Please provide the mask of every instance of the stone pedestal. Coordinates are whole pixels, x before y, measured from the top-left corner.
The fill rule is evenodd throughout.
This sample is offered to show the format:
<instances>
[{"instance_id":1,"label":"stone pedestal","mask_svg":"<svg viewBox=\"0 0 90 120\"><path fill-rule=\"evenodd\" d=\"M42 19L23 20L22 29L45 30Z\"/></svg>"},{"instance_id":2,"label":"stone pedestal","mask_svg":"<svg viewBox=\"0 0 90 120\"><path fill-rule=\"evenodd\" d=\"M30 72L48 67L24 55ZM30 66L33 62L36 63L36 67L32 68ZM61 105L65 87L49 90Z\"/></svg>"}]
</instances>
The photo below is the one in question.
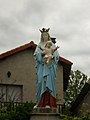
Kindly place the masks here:
<instances>
[{"instance_id":1,"label":"stone pedestal","mask_svg":"<svg viewBox=\"0 0 90 120\"><path fill-rule=\"evenodd\" d=\"M31 114L31 116L30 120L61 120L59 118L59 114L57 113L57 109L55 108L34 108Z\"/></svg>"}]
</instances>

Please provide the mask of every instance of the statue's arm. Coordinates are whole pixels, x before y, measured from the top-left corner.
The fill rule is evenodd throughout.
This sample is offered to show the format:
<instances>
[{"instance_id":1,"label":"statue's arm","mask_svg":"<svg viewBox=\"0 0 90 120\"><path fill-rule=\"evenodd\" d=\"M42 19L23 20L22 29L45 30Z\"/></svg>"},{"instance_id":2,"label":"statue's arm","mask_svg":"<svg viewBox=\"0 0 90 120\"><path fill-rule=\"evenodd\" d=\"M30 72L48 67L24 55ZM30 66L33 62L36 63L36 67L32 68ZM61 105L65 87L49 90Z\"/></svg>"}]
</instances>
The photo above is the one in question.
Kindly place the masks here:
<instances>
[{"instance_id":1,"label":"statue's arm","mask_svg":"<svg viewBox=\"0 0 90 120\"><path fill-rule=\"evenodd\" d=\"M43 51L43 49L39 44L38 47L39 48Z\"/></svg>"},{"instance_id":2,"label":"statue's arm","mask_svg":"<svg viewBox=\"0 0 90 120\"><path fill-rule=\"evenodd\" d=\"M59 47L58 45L54 50L54 53Z\"/></svg>"}]
</instances>

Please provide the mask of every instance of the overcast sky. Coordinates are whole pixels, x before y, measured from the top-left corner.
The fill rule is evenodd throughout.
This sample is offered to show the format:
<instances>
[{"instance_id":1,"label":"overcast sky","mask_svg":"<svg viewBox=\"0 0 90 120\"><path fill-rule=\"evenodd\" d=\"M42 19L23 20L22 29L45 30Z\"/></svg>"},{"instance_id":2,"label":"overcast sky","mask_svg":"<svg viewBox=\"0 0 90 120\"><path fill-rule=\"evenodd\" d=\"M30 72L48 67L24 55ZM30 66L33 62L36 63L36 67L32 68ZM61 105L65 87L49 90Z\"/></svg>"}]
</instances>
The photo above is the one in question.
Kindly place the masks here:
<instances>
[{"instance_id":1,"label":"overcast sky","mask_svg":"<svg viewBox=\"0 0 90 120\"><path fill-rule=\"evenodd\" d=\"M60 46L59 51L58 49L60 56L61 56L73 62L72 70L79 70L85 74L89 76L90 76L90 0L0 0L0 54L7 51L25 44L31 42L29 41L34 41L37 45L40 41L40 34L39 29L42 29L42 27L50 28L50 33L51 37L56 37L56 38L57 43L55 44Z\"/></svg>"}]
</instances>

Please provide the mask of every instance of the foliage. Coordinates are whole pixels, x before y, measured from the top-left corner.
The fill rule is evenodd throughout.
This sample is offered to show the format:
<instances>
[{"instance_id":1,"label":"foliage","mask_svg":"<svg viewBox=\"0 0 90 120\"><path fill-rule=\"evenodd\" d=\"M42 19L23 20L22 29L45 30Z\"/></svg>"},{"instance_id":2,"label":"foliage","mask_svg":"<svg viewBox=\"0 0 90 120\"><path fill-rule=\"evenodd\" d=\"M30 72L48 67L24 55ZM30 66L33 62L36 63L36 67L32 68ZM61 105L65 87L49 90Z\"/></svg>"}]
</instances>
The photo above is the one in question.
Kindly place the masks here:
<instances>
[{"instance_id":1,"label":"foliage","mask_svg":"<svg viewBox=\"0 0 90 120\"><path fill-rule=\"evenodd\" d=\"M90 113L86 112L87 113L83 113L82 116L74 116L62 114L60 114L60 120L90 120Z\"/></svg>"},{"instance_id":2,"label":"foliage","mask_svg":"<svg viewBox=\"0 0 90 120\"><path fill-rule=\"evenodd\" d=\"M71 103L74 102L74 101L79 93L80 93L81 90L85 84L89 79L88 79L87 75L83 74L81 71L77 70L75 71L71 71L69 78L71 78L69 80L68 87L66 91L64 96L65 98L65 103L67 107L70 107Z\"/></svg>"},{"instance_id":3,"label":"foliage","mask_svg":"<svg viewBox=\"0 0 90 120\"><path fill-rule=\"evenodd\" d=\"M4 108L0 109L0 120L30 120L30 114L33 108L34 104L31 102L32 103L25 102L27 103L19 105L16 107L15 108L13 111L12 108L10 112L9 110L8 112L7 107L2 107ZM60 120L90 120L90 113L88 112L86 113L83 114L83 115L79 117L80 116L72 116L69 114L60 114Z\"/></svg>"},{"instance_id":4,"label":"foliage","mask_svg":"<svg viewBox=\"0 0 90 120\"><path fill-rule=\"evenodd\" d=\"M8 106L6 107L2 107L4 108L0 109L0 120L30 120L30 114L33 108L34 105L31 101L30 103L26 102L26 103L19 105L14 108L14 110L10 109L8 111Z\"/></svg>"}]
</instances>

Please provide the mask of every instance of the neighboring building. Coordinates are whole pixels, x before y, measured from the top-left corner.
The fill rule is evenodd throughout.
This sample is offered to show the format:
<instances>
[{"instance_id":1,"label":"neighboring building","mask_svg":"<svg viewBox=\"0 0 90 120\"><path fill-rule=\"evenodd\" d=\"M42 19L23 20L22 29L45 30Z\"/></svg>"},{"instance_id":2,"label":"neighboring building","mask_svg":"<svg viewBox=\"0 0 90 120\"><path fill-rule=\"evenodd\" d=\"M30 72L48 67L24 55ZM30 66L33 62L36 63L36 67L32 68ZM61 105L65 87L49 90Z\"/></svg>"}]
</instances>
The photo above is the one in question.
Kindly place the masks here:
<instances>
[{"instance_id":1,"label":"neighboring building","mask_svg":"<svg viewBox=\"0 0 90 120\"><path fill-rule=\"evenodd\" d=\"M90 114L90 84L88 83L86 83L82 89L80 93L73 104L72 105L70 109L71 112L75 115L75 114L82 115L82 113L87 112L89 112Z\"/></svg>"},{"instance_id":2,"label":"neighboring building","mask_svg":"<svg viewBox=\"0 0 90 120\"><path fill-rule=\"evenodd\" d=\"M2 99L0 100L4 101L8 101L13 100L17 102L24 102L29 101L30 103L31 99L34 103L35 102L36 84L36 71L35 66L36 62L34 58L33 54L37 45L32 41L29 43L14 49L6 52L2 54L0 54L0 95ZM63 96L63 90L64 92L67 88L68 81L71 68L72 64L71 62L61 57L59 59L57 71L57 76L55 85L56 87L56 92L57 98L58 103L63 104L64 101Z\"/></svg>"}]
</instances>

